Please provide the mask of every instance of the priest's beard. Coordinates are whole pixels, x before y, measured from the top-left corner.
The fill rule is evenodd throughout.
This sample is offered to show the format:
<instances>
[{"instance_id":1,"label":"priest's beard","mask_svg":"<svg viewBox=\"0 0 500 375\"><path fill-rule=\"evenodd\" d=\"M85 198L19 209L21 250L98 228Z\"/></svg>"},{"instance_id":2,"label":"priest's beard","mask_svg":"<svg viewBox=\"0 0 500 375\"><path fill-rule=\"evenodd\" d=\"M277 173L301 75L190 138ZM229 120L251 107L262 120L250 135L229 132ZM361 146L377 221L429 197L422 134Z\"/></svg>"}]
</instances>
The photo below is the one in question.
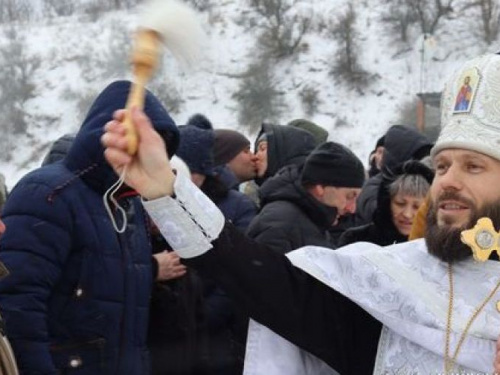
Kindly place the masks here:
<instances>
[{"instance_id":1,"label":"priest's beard","mask_svg":"<svg viewBox=\"0 0 500 375\"><path fill-rule=\"evenodd\" d=\"M460 234L463 230L472 228L476 224L477 220L483 217L488 217L492 220L495 230L500 229L500 198L494 202L487 202L479 209L470 201L453 192L447 192L442 195L436 203L431 202L427 215L427 224L425 238L429 253L443 261L453 263L467 258L472 255L472 251L470 247L462 243L460 238ZM437 209L440 200L448 199L466 203L470 210L470 217L467 223L459 228L454 228L449 223L438 227L437 220Z\"/></svg>"}]
</instances>

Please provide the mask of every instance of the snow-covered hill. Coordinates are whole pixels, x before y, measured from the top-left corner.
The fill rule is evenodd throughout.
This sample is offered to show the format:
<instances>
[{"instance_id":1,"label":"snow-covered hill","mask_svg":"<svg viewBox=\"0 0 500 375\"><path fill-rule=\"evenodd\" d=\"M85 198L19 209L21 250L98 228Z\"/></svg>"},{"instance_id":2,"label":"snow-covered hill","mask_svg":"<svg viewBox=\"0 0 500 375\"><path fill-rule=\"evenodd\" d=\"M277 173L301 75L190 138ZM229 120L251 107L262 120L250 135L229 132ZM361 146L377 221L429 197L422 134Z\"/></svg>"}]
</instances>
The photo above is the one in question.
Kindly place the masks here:
<instances>
[{"instance_id":1,"label":"snow-covered hill","mask_svg":"<svg viewBox=\"0 0 500 375\"><path fill-rule=\"evenodd\" d=\"M296 118L305 118L299 95L300 89L306 86L318 89L321 101L316 115L309 118L329 131L331 139L348 145L362 160L366 160L377 138L392 124L400 120L400 111L422 91L440 91L446 77L464 59L495 48L486 45L471 33L463 17L443 20L441 30L426 40L416 32L407 46L396 45L387 31L387 25L380 21L386 0L360 0L352 2L358 15L357 28L360 33L359 56L362 67L378 78L361 93L336 82L328 73L339 45L318 27L307 34L304 39L307 48L295 57L279 61L274 67L277 86L288 106L280 122L284 124ZM90 100L109 82L118 78L131 78L127 61L130 45L130 38L137 21L137 10L104 14L98 21L81 15L40 20L15 26L24 45L26 56L40 56L42 65L31 76L37 95L26 103L26 110L29 114L29 126L26 132L15 137L15 149L12 160L0 162L0 171L6 176L9 187L13 186L22 175L39 165L50 143L63 134L77 131ZM209 37L202 60L190 68L182 67L166 52L162 67L155 77L152 87L166 89L182 99L178 112L171 115L181 125L194 113L203 113L212 120L215 127L238 128L253 137L238 119L238 104L232 96L240 84L242 74L255 54L255 30L248 28L242 20L255 15L246 0L225 0L216 2L211 10L200 14ZM330 22L346 7L348 0L309 0L300 4L302 12L310 12L315 23ZM4 33L13 26L4 24L0 38L0 49L8 48L10 42Z\"/></svg>"}]
</instances>

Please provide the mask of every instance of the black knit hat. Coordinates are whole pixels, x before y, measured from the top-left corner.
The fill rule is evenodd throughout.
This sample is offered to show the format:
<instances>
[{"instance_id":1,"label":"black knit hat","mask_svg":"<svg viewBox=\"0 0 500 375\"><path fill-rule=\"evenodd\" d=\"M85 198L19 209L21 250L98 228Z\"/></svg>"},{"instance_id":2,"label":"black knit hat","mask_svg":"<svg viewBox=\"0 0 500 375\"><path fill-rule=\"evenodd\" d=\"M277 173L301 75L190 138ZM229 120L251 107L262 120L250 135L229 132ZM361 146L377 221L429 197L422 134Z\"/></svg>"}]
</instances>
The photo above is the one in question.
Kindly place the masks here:
<instances>
[{"instance_id":1,"label":"black knit hat","mask_svg":"<svg viewBox=\"0 0 500 375\"><path fill-rule=\"evenodd\" d=\"M242 134L236 131L227 129L216 129L215 131L214 158L215 166L221 165L225 164L229 162L243 150L250 146L250 141Z\"/></svg>"},{"instance_id":2,"label":"black knit hat","mask_svg":"<svg viewBox=\"0 0 500 375\"><path fill-rule=\"evenodd\" d=\"M318 184L327 186L361 188L365 178L365 171L362 163L354 153L344 146L334 142L325 142L317 147L307 158L305 162L301 177L301 182L303 185L308 184Z\"/></svg>"}]
</instances>

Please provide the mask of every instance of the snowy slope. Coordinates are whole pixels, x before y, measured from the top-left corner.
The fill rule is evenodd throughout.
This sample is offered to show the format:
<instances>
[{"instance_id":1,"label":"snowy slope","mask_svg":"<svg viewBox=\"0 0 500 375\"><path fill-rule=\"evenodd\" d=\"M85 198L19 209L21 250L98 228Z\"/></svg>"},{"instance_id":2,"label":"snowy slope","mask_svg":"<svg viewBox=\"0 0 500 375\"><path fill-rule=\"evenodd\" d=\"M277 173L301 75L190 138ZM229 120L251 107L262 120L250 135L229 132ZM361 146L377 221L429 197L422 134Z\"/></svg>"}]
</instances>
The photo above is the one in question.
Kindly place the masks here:
<instances>
[{"instance_id":1,"label":"snowy slope","mask_svg":"<svg viewBox=\"0 0 500 375\"><path fill-rule=\"evenodd\" d=\"M303 39L309 48L293 59L287 59L276 64L275 69L279 90L284 93L287 109L281 121L283 125L293 119L305 117L298 94L301 86L311 86L320 90L321 102L318 113L310 119L330 131L330 139L348 145L365 162L375 141L388 127L399 119L399 111L421 91L440 91L446 77L463 60L492 48L477 42L461 20L453 19L445 21L445 29L425 42L422 38L414 35L414 43L401 53L402 48L394 45L380 19L384 10L380 0L360 0L354 2L358 17L357 25L361 35L360 46L360 61L365 69L379 78L361 94L336 83L328 73L333 58L339 47L325 32L317 31L311 32ZM6 177L10 188L27 172L38 166L51 141L68 132L76 132L83 118L78 107L90 105L90 98L115 78L130 78L127 60L131 34L137 21L137 11L108 13L96 22L83 15L36 21L18 28L26 41L29 54L36 54L42 58L42 64L33 79L37 87L37 97L28 101L27 108L32 117L28 133L17 139L14 159L8 162L0 162L0 170ZM244 124L238 124L237 104L231 96L237 89L240 81L237 77L245 70L254 52L255 32L244 28L242 19L253 15L246 0L220 0L210 12L201 15L209 39L202 59L192 68L182 67L166 52L163 65L154 80L156 85L160 83L179 93L183 100L179 113L172 114L178 124L184 123L191 114L198 112L206 114L216 127L236 128L245 131ZM310 0L302 3L297 11L312 13L316 20L330 20L346 7L347 0ZM0 37L0 49L7 43L5 37ZM112 65L105 63L114 60Z\"/></svg>"}]
</instances>

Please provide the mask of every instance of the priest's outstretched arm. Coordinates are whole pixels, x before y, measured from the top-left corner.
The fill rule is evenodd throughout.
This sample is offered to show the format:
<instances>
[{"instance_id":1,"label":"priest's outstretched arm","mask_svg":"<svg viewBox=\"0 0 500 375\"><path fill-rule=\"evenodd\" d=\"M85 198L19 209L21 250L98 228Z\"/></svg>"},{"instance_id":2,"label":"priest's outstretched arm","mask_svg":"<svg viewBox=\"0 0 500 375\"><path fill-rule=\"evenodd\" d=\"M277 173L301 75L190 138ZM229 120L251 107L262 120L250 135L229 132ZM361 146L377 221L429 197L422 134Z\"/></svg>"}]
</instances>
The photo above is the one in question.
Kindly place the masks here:
<instances>
[{"instance_id":1,"label":"priest's outstretched arm","mask_svg":"<svg viewBox=\"0 0 500 375\"><path fill-rule=\"evenodd\" d=\"M381 324L350 300L293 265L287 257L249 239L224 220L223 216L213 203L187 179L176 175L170 167L164 142L154 130L146 116L140 110L133 110L133 118L140 138L138 152L132 156L127 153L127 142L122 124L123 111L116 112L114 120L106 125L106 132L102 137L106 157L119 176L125 171L125 182L141 194L146 209L172 247L184 259L183 263L216 280L239 306L244 309L251 317L301 348L315 355L342 374L371 374L374 365Z\"/></svg>"}]
</instances>

